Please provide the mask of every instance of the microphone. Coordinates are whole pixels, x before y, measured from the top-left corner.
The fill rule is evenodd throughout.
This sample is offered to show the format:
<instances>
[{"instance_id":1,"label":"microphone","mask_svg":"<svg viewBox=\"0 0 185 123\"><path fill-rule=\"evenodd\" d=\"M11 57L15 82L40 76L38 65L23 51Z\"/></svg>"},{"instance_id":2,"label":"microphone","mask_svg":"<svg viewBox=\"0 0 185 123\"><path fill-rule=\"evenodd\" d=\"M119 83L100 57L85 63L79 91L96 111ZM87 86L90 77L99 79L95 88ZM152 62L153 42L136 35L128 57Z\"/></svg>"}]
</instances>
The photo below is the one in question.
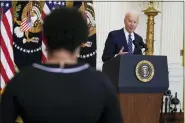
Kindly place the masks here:
<instances>
[{"instance_id":1,"label":"microphone","mask_svg":"<svg viewBox=\"0 0 185 123\"><path fill-rule=\"evenodd\" d=\"M147 45L143 42L138 42L135 40L133 40L133 43L135 46L136 47L140 50L144 48L146 50L144 52L148 50Z\"/></svg>"},{"instance_id":2,"label":"microphone","mask_svg":"<svg viewBox=\"0 0 185 123\"><path fill-rule=\"evenodd\" d=\"M135 46L136 47L140 50L141 50L141 47L137 41L133 40L133 43Z\"/></svg>"},{"instance_id":3,"label":"microphone","mask_svg":"<svg viewBox=\"0 0 185 123\"><path fill-rule=\"evenodd\" d=\"M143 42L141 42L141 47L146 49L144 50L147 51L148 50L147 45Z\"/></svg>"}]
</instances>

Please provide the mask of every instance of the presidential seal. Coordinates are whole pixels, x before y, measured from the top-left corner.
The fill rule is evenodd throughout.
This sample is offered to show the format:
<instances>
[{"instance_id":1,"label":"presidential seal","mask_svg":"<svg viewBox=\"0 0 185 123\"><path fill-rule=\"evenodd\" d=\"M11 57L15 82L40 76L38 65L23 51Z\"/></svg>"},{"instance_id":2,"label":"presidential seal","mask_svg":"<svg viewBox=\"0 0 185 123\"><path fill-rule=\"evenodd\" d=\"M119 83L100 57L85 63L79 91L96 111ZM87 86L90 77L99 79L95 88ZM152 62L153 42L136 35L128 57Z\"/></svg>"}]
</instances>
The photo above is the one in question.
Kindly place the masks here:
<instances>
[{"instance_id":1,"label":"presidential seal","mask_svg":"<svg viewBox=\"0 0 185 123\"><path fill-rule=\"evenodd\" d=\"M154 76L155 71L154 67L152 63L146 60L143 60L139 62L136 66L136 72L135 70L136 74L136 77L142 82L149 82Z\"/></svg>"}]
</instances>

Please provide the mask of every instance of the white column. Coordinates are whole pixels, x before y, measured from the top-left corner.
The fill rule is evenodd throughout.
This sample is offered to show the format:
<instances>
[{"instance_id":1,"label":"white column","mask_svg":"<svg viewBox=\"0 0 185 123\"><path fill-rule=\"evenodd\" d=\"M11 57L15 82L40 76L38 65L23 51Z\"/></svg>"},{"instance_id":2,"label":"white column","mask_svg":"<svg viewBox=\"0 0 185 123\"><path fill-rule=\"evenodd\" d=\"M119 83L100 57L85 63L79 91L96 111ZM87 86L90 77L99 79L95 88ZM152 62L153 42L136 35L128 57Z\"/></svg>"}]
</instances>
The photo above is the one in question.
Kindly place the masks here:
<instances>
[{"instance_id":1,"label":"white column","mask_svg":"<svg viewBox=\"0 0 185 123\"><path fill-rule=\"evenodd\" d=\"M97 43L97 69L101 69L102 65L101 61L101 57L104 46L104 41L106 40L106 36L108 32L110 29L110 19L111 7L111 3L109 2L94 2L95 17L96 21L96 27Z\"/></svg>"},{"instance_id":2,"label":"white column","mask_svg":"<svg viewBox=\"0 0 185 123\"><path fill-rule=\"evenodd\" d=\"M180 50L182 49L183 41L183 3L181 2L163 2L163 6L162 21L162 29L161 34L162 32L161 43L161 52L160 50L161 55L167 55L168 57L169 62L176 63L182 63L182 60L180 56Z\"/></svg>"},{"instance_id":3,"label":"white column","mask_svg":"<svg viewBox=\"0 0 185 123\"><path fill-rule=\"evenodd\" d=\"M169 73L170 87L169 89L172 90L172 95L176 95L175 94L176 91L178 93L178 97L180 100L182 104L183 102L183 75L182 58L180 55L180 50L182 49L183 45L183 20L184 22L183 17L183 3L181 2L163 2L162 13L162 19L161 38L161 43L160 54L162 55L166 55L168 58Z\"/></svg>"}]
</instances>

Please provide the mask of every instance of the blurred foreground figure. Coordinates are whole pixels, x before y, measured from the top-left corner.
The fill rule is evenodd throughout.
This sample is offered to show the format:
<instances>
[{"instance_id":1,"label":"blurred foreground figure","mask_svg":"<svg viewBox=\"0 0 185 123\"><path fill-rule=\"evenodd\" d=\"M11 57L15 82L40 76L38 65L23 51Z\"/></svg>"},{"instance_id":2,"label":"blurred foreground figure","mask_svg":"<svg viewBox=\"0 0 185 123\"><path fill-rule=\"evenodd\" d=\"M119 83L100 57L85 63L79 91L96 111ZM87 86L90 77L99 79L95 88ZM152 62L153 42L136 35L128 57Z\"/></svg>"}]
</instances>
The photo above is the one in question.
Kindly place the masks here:
<instances>
[{"instance_id":1,"label":"blurred foreground figure","mask_svg":"<svg viewBox=\"0 0 185 123\"><path fill-rule=\"evenodd\" d=\"M88 38L88 28L87 23L84 19L82 14L78 10L70 8L62 8L54 10L50 15L46 17L43 27L45 37L47 40L48 61L44 64L36 63L29 67L25 68L15 75L13 79L8 84L2 96L0 111L1 123L14 123L18 115L21 116L24 122L25 123L122 123L121 115L118 101L116 95L116 91L112 84L102 72L97 71L89 66L88 64L80 64L77 60L78 53L80 52L80 45Z\"/></svg>"}]
</instances>

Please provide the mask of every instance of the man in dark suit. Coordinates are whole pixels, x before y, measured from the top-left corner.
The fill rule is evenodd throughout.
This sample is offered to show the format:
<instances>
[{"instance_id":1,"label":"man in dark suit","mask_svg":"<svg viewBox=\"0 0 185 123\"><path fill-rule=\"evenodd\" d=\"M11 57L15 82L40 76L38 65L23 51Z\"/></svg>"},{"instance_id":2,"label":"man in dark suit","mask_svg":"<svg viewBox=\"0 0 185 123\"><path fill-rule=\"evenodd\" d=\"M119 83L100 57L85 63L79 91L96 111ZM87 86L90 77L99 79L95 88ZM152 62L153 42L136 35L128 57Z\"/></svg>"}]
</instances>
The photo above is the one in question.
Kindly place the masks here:
<instances>
[{"instance_id":1,"label":"man in dark suit","mask_svg":"<svg viewBox=\"0 0 185 123\"><path fill-rule=\"evenodd\" d=\"M102 61L105 62L109 60L117 55L133 54L142 55L142 51L140 47L139 46L139 44L144 44L143 41L142 37L137 34L134 32L138 24L139 18L139 16L138 15L134 13L128 12L125 16L124 22L125 26L126 27L119 30L117 30L111 31L108 35L107 39L105 43L105 46L102 57ZM138 45L136 45L137 43Z\"/></svg>"}]
</instances>

